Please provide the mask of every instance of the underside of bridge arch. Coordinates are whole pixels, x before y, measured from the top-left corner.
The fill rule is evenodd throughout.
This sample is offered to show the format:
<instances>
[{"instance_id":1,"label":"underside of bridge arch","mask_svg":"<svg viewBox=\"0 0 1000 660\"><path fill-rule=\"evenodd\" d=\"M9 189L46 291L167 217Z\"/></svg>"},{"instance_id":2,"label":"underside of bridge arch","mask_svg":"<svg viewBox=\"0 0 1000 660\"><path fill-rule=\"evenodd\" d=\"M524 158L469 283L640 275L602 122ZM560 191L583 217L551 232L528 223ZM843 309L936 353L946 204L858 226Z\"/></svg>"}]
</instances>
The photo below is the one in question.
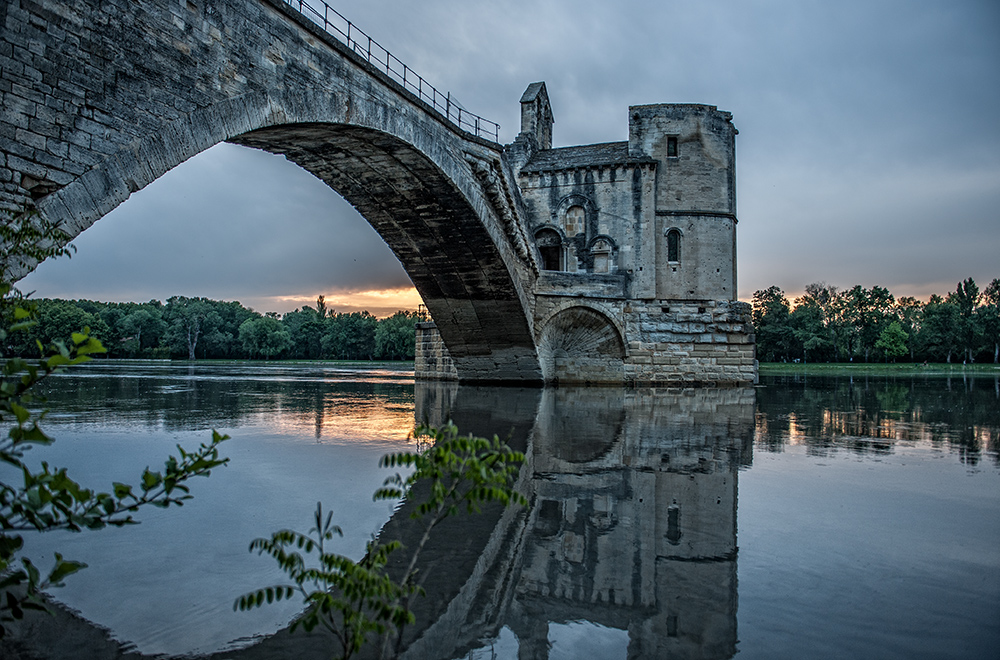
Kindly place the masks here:
<instances>
[{"instance_id":1,"label":"underside of bridge arch","mask_svg":"<svg viewBox=\"0 0 1000 660\"><path fill-rule=\"evenodd\" d=\"M607 316L597 310L583 306L573 306L560 311L551 317L542 329L538 347L538 352L545 381L556 383L597 383L608 384L624 382L625 345L619 330Z\"/></svg>"},{"instance_id":2,"label":"underside of bridge arch","mask_svg":"<svg viewBox=\"0 0 1000 660\"><path fill-rule=\"evenodd\" d=\"M408 143L386 133L353 125L312 123L281 125L258 129L233 138L231 142L281 154L324 181L351 203L384 239L400 261L431 314L463 380L541 382L541 372L528 319L514 279L485 223L466 196L432 160Z\"/></svg>"}]
</instances>

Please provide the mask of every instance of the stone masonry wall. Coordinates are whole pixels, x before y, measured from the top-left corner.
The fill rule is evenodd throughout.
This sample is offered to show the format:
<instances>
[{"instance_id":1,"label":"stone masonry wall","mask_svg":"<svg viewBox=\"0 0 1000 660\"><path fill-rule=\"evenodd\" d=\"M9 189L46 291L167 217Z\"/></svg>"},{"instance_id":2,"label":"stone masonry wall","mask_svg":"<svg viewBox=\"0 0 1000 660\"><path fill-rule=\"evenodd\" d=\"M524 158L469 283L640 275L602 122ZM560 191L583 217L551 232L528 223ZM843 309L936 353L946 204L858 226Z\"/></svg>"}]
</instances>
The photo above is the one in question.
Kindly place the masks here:
<instances>
[{"instance_id":1,"label":"stone masonry wall","mask_svg":"<svg viewBox=\"0 0 1000 660\"><path fill-rule=\"evenodd\" d=\"M601 360L590 344L579 343L579 354L574 354L575 347L571 342L561 347L556 360L547 361L544 341L539 349L547 382L592 383L669 386L724 385L744 385L754 383L756 378L754 337L751 326L749 305L738 301L712 301L664 300L652 302L618 299L593 300L551 295L539 295L536 307L536 333L544 337L547 333L546 328L574 310L587 309L604 319L604 335L617 335L624 343L623 355L617 360ZM601 375L594 372L602 363L604 371Z\"/></svg>"},{"instance_id":2,"label":"stone masonry wall","mask_svg":"<svg viewBox=\"0 0 1000 660\"><path fill-rule=\"evenodd\" d=\"M374 227L399 258L435 321L464 380L541 381L531 328L535 270L519 221L515 181L503 166L499 146L462 131L412 93L281 0L1 0L0 5L0 209L12 210L34 204L44 218L76 236L165 172L222 140L285 155L341 193ZM35 264L17 263L14 276L24 275Z\"/></svg>"},{"instance_id":3,"label":"stone masonry wall","mask_svg":"<svg viewBox=\"0 0 1000 660\"><path fill-rule=\"evenodd\" d=\"M629 304L625 309L626 323L630 329L628 352L625 367L627 381L639 383L657 383L682 385L707 383L728 384L752 384L756 378L754 337L751 326L749 304L737 301L661 301L656 304Z\"/></svg>"},{"instance_id":4,"label":"stone masonry wall","mask_svg":"<svg viewBox=\"0 0 1000 660\"><path fill-rule=\"evenodd\" d=\"M746 385L756 381L754 338L747 305L736 300L736 247L735 130L730 113L702 104L662 104L629 107L629 141L547 149L531 132L539 133L539 121L523 121L519 144L507 150L516 166L530 234L535 238L542 271L535 282L534 336L545 383L620 384L684 387L695 385ZM524 113L532 120L531 106Z\"/></svg>"},{"instance_id":5,"label":"stone masonry wall","mask_svg":"<svg viewBox=\"0 0 1000 660\"><path fill-rule=\"evenodd\" d=\"M435 323L431 322L425 322L416 324L415 373L418 378L429 380L458 380L458 374L455 364L446 348Z\"/></svg>"}]
</instances>

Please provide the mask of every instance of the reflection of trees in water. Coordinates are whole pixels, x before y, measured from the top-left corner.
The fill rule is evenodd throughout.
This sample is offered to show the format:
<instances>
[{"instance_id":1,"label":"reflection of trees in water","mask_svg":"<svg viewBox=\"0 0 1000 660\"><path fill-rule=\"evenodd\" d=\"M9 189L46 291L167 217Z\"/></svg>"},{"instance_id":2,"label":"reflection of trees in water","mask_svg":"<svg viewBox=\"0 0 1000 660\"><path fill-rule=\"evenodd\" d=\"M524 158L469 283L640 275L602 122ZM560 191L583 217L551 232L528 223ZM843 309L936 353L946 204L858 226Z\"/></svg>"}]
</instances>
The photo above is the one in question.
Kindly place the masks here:
<instances>
[{"instance_id":1,"label":"reflection of trees in water","mask_svg":"<svg viewBox=\"0 0 1000 660\"><path fill-rule=\"evenodd\" d=\"M476 651L507 627L517 635L520 658L547 658L551 630L570 622L588 622L627 633L629 658L732 658L737 644L737 492L739 468L751 464L753 449L779 451L791 441L807 444L811 451L891 451L897 442L927 442L951 449L973 463L985 452L996 457L1000 411L995 380L783 378L766 380L763 388L684 390L545 389L467 387L454 384L418 384L413 397L417 418L439 424L450 417L465 431L510 437L517 443L532 443L522 482L532 501L529 509L509 516L497 511L449 520L423 557L428 595L417 604L417 624L408 630L409 658L463 657ZM264 410L306 415L312 425L318 410L329 410L329 393L321 383L237 382L231 378L218 385L195 379L201 409L216 397L234 413L270 392L281 402L263 406ZM242 650L221 652L212 657L250 659L329 657L322 638L281 632ZM337 385L347 399L373 397L397 406L409 396L405 386L368 382ZM109 383L78 394L70 387L59 396L78 396L82 404L121 390L128 408L130 383ZM383 530L384 538L405 538L415 530L405 503ZM170 412L178 422L184 409Z\"/></svg>"},{"instance_id":2,"label":"reflection of trees in water","mask_svg":"<svg viewBox=\"0 0 1000 660\"><path fill-rule=\"evenodd\" d=\"M162 366L145 370L134 367L107 367L98 363L49 379L45 385L45 393L59 410L53 421L70 424L84 411L86 423L109 427L125 424L130 428L141 425L179 431L238 427L266 417L286 425L298 423L314 427L318 439L324 427L339 416L362 417L388 413L409 416L413 401L411 385L391 379L347 380L335 371L306 371L267 367L255 370L245 367L210 365L196 367Z\"/></svg>"},{"instance_id":3,"label":"reflection of trees in water","mask_svg":"<svg viewBox=\"0 0 1000 660\"><path fill-rule=\"evenodd\" d=\"M975 466L985 453L1000 464L1000 382L999 378L887 377L808 377L797 375L761 378L765 387L757 389L756 444L759 449L779 452L785 444L806 444L809 452L821 455L840 448L860 453L892 453L895 442L923 442L958 453L962 461Z\"/></svg>"}]
</instances>

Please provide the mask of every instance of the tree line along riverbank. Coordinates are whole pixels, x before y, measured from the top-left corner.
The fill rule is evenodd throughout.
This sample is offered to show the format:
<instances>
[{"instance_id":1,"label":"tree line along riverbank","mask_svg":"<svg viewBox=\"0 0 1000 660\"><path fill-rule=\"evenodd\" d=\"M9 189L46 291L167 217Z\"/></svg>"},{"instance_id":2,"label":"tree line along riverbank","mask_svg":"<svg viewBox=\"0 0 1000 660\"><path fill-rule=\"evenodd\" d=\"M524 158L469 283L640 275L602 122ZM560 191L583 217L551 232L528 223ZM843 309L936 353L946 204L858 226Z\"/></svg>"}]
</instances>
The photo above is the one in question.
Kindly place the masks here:
<instances>
[{"instance_id":1,"label":"tree line along riverbank","mask_svg":"<svg viewBox=\"0 0 1000 660\"><path fill-rule=\"evenodd\" d=\"M962 364L985 363L997 364L1000 359L1000 278L995 278L982 290L972 278L958 283L955 291L942 295L934 294L925 303L910 296L897 298L887 289L878 285L868 288L858 285L842 291L822 283L807 284L804 294L791 304L781 289L775 286L756 291L752 300L752 315L756 338L758 359L763 363L806 363L829 362L846 363L893 362Z\"/></svg>"},{"instance_id":2,"label":"tree line along riverbank","mask_svg":"<svg viewBox=\"0 0 1000 660\"><path fill-rule=\"evenodd\" d=\"M163 302L155 300L144 303L49 299L36 299L37 323L26 332L13 333L6 339L5 355L37 355L37 345L65 339L85 327L106 346L108 358L184 359L389 360L413 360L415 348L415 323L428 318L421 313L402 310L381 320L367 312L338 313L327 308L322 295L314 306L305 306L286 314L259 313L237 302L175 296ZM752 317L760 363L884 363L892 362L962 364L1000 363L1000 279L993 279L982 291L971 277L943 296L934 294L925 303L909 296L897 298L886 288L857 286L841 291L824 283L807 284L804 295L791 302L776 285L753 293Z\"/></svg>"},{"instance_id":3,"label":"tree line along riverbank","mask_svg":"<svg viewBox=\"0 0 1000 660\"><path fill-rule=\"evenodd\" d=\"M272 312L261 314L237 302L175 296L163 302L155 300L144 303L49 299L37 299L37 323L24 332L12 333L6 339L5 355L33 356L38 354L37 342L47 345L53 341L64 341L84 327L105 346L108 358L185 359L256 359L413 360L415 347L415 323L427 317L417 312L400 310L391 316L379 319L367 312L337 313L327 308L321 295L315 307L305 306L282 315Z\"/></svg>"}]
</instances>

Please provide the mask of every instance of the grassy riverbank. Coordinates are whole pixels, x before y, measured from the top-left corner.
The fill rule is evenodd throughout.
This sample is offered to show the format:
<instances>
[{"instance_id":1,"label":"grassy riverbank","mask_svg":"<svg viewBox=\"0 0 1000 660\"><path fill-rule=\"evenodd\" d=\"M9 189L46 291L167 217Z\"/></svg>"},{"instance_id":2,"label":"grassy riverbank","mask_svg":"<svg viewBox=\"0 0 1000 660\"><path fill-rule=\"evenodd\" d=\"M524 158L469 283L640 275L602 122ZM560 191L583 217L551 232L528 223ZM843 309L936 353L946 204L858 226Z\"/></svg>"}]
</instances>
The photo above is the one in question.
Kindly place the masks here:
<instances>
[{"instance_id":1,"label":"grassy riverbank","mask_svg":"<svg viewBox=\"0 0 1000 660\"><path fill-rule=\"evenodd\" d=\"M917 374L924 375L1000 375L1000 365L990 363L965 365L961 364L933 363L926 364L920 363L811 363L807 364L781 363L770 363L760 362L758 372L762 375L802 374L809 375L889 375L905 376Z\"/></svg>"}]
</instances>

